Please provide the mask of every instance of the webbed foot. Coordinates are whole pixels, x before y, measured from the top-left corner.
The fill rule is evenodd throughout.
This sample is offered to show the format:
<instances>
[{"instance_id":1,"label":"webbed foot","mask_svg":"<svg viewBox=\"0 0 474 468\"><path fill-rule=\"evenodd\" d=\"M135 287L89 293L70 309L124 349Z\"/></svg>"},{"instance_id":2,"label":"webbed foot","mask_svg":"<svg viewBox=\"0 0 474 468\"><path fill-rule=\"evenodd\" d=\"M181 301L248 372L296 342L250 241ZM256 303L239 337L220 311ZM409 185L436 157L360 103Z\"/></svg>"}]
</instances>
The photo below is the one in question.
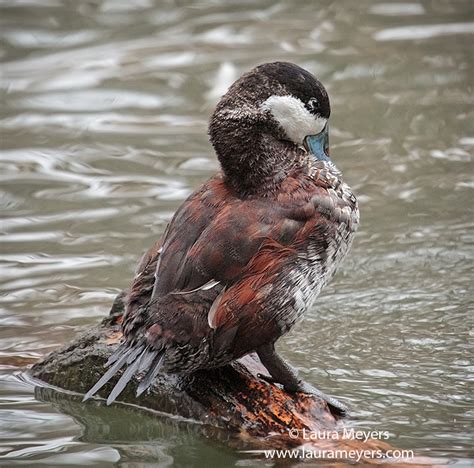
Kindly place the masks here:
<instances>
[{"instance_id":1,"label":"webbed foot","mask_svg":"<svg viewBox=\"0 0 474 468\"><path fill-rule=\"evenodd\" d=\"M258 374L258 377L270 383L280 383L288 393L294 393L299 392L314 395L323 400L327 403L332 414L339 416L347 416L349 411L348 407L334 398L322 392L311 385L297 378L296 372L284 361L279 357L274 348L273 344L261 346L257 351L257 353L262 363L266 368L270 374L270 376Z\"/></svg>"},{"instance_id":2,"label":"webbed foot","mask_svg":"<svg viewBox=\"0 0 474 468\"><path fill-rule=\"evenodd\" d=\"M299 392L314 395L320 398L326 402L331 412L335 415L342 417L346 417L349 413L349 409L346 405L335 398L326 394L308 383L300 380L297 386L288 388L287 386L284 387L286 391L290 393Z\"/></svg>"}]
</instances>

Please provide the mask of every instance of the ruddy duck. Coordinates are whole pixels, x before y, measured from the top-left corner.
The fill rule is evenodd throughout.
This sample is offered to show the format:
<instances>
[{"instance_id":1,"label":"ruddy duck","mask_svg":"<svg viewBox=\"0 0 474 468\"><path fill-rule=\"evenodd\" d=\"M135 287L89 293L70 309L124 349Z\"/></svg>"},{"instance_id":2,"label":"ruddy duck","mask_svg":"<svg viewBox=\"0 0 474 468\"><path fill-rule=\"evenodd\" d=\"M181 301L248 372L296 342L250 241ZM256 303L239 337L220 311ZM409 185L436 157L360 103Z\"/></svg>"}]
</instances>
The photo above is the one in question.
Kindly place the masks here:
<instances>
[{"instance_id":1,"label":"ruddy duck","mask_svg":"<svg viewBox=\"0 0 474 468\"><path fill-rule=\"evenodd\" d=\"M188 375L200 369L219 367L255 351L271 376L264 379L282 384L287 391L316 393L342 412L345 406L298 379L296 374L275 352L275 342L299 320L334 274L349 249L359 221L359 213L356 198L329 157L328 126L330 103L326 89L311 73L292 63L276 62L260 65L237 80L219 102L210 121L209 135L223 170L196 190L178 209L162 238L145 256L131 287L122 326L124 340L107 364L108 370L83 399L89 399L123 367L128 366L106 401L112 403L134 375L144 373L137 390L137 397L150 386L159 371Z\"/></svg>"}]
</instances>

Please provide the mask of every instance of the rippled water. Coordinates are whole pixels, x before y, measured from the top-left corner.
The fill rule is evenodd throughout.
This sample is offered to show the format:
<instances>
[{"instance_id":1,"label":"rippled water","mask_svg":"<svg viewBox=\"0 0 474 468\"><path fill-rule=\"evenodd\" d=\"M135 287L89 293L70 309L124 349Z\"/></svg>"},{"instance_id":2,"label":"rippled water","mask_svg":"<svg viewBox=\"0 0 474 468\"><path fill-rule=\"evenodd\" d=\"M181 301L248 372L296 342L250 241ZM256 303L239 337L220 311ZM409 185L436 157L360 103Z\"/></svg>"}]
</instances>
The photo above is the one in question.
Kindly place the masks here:
<instances>
[{"instance_id":1,"label":"rippled water","mask_svg":"<svg viewBox=\"0 0 474 468\"><path fill-rule=\"evenodd\" d=\"M231 466L248 458L193 434L192 426L123 409L84 405L53 392L48 398L18 377L19 371L97 322L107 313L114 295L129 284L138 256L158 237L182 199L218 168L206 135L208 115L230 81L256 64L277 59L293 61L316 73L326 85L332 98L332 155L361 200L362 224L348 261L306 318L278 347L309 381L348 401L355 410L354 424L369 429L389 430L392 444L467 464L474 463L473 449L472 324L472 197L473 180L472 49L474 14L472 1L410 2L210 2L134 0L99 0L70 2L58 0L3 0L1 16L2 48L1 164L2 256L0 331L0 464L103 466L154 463L181 466Z\"/></svg>"}]
</instances>

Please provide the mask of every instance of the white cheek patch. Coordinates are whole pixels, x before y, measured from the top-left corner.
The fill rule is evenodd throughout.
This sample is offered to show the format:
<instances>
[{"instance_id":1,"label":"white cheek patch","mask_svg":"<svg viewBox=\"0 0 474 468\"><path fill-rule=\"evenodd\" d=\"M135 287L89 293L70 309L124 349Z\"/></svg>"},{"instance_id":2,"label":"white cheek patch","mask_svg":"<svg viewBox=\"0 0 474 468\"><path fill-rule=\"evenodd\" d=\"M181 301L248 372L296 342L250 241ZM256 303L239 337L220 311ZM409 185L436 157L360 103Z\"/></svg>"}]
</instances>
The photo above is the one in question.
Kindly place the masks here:
<instances>
[{"instance_id":1,"label":"white cheek patch","mask_svg":"<svg viewBox=\"0 0 474 468\"><path fill-rule=\"evenodd\" d=\"M305 137L309 135L314 135L319 134L327 123L327 119L313 115L306 108L301 100L293 96L288 95L284 96L272 95L261 106L261 110L267 110L271 112L274 118L281 126L290 140L297 144L302 144Z\"/></svg>"}]
</instances>

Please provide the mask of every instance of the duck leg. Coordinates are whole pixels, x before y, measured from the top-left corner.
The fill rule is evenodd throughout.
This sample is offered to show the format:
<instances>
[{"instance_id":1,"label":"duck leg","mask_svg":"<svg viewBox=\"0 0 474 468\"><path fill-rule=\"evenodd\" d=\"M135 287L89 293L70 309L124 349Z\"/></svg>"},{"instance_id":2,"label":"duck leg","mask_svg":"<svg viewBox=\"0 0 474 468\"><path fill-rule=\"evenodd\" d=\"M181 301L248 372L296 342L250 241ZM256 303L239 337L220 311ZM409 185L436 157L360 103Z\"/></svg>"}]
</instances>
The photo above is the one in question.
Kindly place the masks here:
<instances>
[{"instance_id":1,"label":"duck leg","mask_svg":"<svg viewBox=\"0 0 474 468\"><path fill-rule=\"evenodd\" d=\"M280 383L288 393L300 392L312 394L326 401L332 412L342 416L346 415L348 411L348 407L334 398L325 394L311 385L299 379L296 373L276 352L274 344L269 344L261 346L257 349L257 353L262 363L270 374L270 377L259 374L259 377L271 383Z\"/></svg>"}]
</instances>

